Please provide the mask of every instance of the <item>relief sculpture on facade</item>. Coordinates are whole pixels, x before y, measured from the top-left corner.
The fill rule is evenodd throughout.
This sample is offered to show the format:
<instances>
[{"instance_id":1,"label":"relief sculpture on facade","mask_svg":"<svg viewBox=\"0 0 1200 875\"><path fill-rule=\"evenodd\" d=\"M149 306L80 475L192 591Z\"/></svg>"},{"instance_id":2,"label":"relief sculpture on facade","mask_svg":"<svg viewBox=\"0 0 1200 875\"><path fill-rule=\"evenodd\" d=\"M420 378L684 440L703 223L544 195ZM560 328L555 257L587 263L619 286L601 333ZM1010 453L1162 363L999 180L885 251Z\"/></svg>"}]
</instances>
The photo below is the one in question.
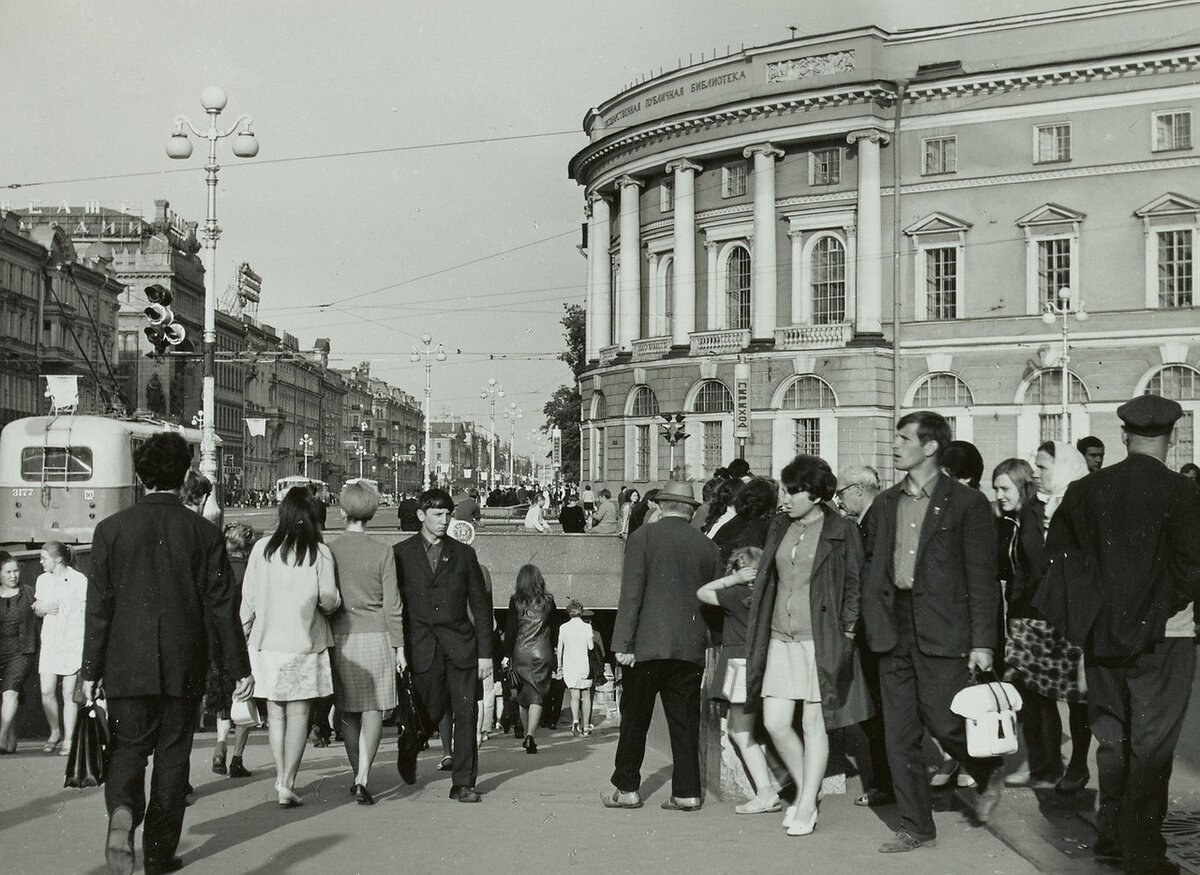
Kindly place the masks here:
<instances>
[{"instance_id":1,"label":"relief sculpture on facade","mask_svg":"<svg viewBox=\"0 0 1200 875\"><path fill-rule=\"evenodd\" d=\"M852 72L855 68L855 50L847 50L795 58L767 64L766 71L768 84L802 80L814 77L841 73Z\"/></svg>"}]
</instances>

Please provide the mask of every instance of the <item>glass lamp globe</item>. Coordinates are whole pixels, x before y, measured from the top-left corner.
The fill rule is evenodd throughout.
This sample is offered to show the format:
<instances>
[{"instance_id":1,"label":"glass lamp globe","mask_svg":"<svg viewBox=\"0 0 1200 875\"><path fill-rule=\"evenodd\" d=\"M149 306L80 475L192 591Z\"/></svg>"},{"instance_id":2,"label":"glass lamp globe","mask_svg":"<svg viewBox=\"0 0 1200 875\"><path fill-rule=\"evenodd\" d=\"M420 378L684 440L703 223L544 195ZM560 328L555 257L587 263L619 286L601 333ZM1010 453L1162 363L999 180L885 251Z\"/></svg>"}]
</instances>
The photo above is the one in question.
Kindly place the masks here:
<instances>
[{"instance_id":1,"label":"glass lamp globe","mask_svg":"<svg viewBox=\"0 0 1200 875\"><path fill-rule=\"evenodd\" d=\"M235 137L232 149L235 156L243 158L251 158L256 156L259 150L259 144L254 134L249 131L244 131Z\"/></svg>"},{"instance_id":2,"label":"glass lamp globe","mask_svg":"<svg viewBox=\"0 0 1200 875\"><path fill-rule=\"evenodd\" d=\"M186 134L181 132L177 132L171 136L167 144L166 149L168 156L173 159L186 159L190 157L192 153L192 145Z\"/></svg>"},{"instance_id":3,"label":"glass lamp globe","mask_svg":"<svg viewBox=\"0 0 1200 875\"><path fill-rule=\"evenodd\" d=\"M421 336L422 343L427 345L430 344L432 339L430 335L426 333Z\"/></svg>"},{"instance_id":4,"label":"glass lamp globe","mask_svg":"<svg viewBox=\"0 0 1200 875\"><path fill-rule=\"evenodd\" d=\"M1054 313L1049 310L1045 310L1042 315L1042 321L1047 325L1053 325L1056 318Z\"/></svg>"},{"instance_id":5,"label":"glass lamp globe","mask_svg":"<svg viewBox=\"0 0 1200 875\"><path fill-rule=\"evenodd\" d=\"M225 91L218 86L213 85L205 88L202 93L201 98L201 104L207 112L221 112L227 104L227 95Z\"/></svg>"},{"instance_id":6,"label":"glass lamp globe","mask_svg":"<svg viewBox=\"0 0 1200 875\"><path fill-rule=\"evenodd\" d=\"M1079 309L1075 315L1077 320L1082 323L1088 321L1089 315L1084 309Z\"/></svg>"}]
</instances>

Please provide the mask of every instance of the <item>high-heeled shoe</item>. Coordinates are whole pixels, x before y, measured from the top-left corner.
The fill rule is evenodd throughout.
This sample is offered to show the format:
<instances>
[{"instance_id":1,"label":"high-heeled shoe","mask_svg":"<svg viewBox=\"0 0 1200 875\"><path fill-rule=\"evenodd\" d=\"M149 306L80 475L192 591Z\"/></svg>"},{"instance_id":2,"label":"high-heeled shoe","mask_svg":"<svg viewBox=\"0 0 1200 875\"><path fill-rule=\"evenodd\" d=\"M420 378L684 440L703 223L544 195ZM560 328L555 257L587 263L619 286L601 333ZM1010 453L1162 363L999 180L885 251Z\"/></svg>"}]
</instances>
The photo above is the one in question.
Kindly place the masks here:
<instances>
[{"instance_id":1,"label":"high-heeled shoe","mask_svg":"<svg viewBox=\"0 0 1200 875\"><path fill-rule=\"evenodd\" d=\"M531 735L527 735L523 741L522 746L525 750L527 754L536 754L538 750L535 740Z\"/></svg>"},{"instance_id":2,"label":"high-heeled shoe","mask_svg":"<svg viewBox=\"0 0 1200 875\"><path fill-rule=\"evenodd\" d=\"M816 828L818 817L818 811L814 809L811 819L804 821L795 818L787 830L787 836L803 836L811 834Z\"/></svg>"},{"instance_id":3,"label":"high-heeled shoe","mask_svg":"<svg viewBox=\"0 0 1200 875\"><path fill-rule=\"evenodd\" d=\"M356 800L358 805L373 805L374 801L373 797L364 785L356 783L352 788L352 792Z\"/></svg>"},{"instance_id":4,"label":"high-heeled shoe","mask_svg":"<svg viewBox=\"0 0 1200 875\"><path fill-rule=\"evenodd\" d=\"M291 790L282 786L282 784L277 782L275 786L278 796L278 804L280 808L287 809L303 806L303 800Z\"/></svg>"},{"instance_id":5,"label":"high-heeled shoe","mask_svg":"<svg viewBox=\"0 0 1200 875\"><path fill-rule=\"evenodd\" d=\"M581 727L579 723L572 723L571 730L572 736L578 737L582 735L582 731Z\"/></svg>"}]
</instances>

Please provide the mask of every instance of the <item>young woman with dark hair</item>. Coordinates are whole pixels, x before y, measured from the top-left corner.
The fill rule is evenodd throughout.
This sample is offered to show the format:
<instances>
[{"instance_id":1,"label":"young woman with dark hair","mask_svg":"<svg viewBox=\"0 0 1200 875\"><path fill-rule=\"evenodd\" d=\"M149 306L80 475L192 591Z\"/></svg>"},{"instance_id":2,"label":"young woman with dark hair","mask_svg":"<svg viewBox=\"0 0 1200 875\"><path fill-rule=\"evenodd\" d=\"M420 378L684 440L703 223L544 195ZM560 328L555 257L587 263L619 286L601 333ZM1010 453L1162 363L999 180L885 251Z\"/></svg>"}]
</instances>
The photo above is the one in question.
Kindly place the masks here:
<instances>
[{"instance_id":1,"label":"young woman with dark hair","mask_svg":"<svg viewBox=\"0 0 1200 875\"><path fill-rule=\"evenodd\" d=\"M536 565L526 564L519 569L514 594L509 603L505 634L506 660L511 665L519 679L517 698L526 735L522 745L528 754L537 754L535 735L541 722L543 705L549 693L554 668L555 652L551 638L552 622L556 607L553 597L547 592L544 578Z\"/></svg>"},{"instance_id":2,"label":"young woman with dark hair","mask_svg":"<svg viewBox=\"0 0 1200 875\"><path fill-rule=\"evenodd\" d=\"M12 555L0 550L0 754L14 754L17 748L16 721L21 688L34 665L36 649L36 616L33 610L34 588L20 584L20 565Z\"/></svg>"},{"instance_id":3,"label":"young woman with dark hair","mask_svg":"<svg viewBox=\"0 0 1200 875\"><path fill-rule=\"evenodd\" d=\"M951 476L974 489L979 490L985 468L984 459L975 445L966 441L955 440L951 442L942 455L941 463L944 470Z\"/></svg>"},{"instance_id":4,"label":"young woman with dark hair","mask_svg":"<svg viewBox=\"0 0 1200 875\"><path fill-rule=\"evenodd\" d=\"M710 536L720 549L723 560L728 561L733 551L741 547L763 547L770 524L778 504L778 486L774 480L763 477L755 477L737 489L732 505L735 516L719 528L715 535Z\"/></svg>"},{"instance_id":5,"label":"young woman with dark hair","mask_svg":"<svg viewBox=\"0 0 1200 875\"><path fill-rule=\"evenodd\" d=\"M254 544L243 582L241 616L246 632L257 695L268 700L269 738L277 773L276 788L280 807L289 808L302 804L293 790L309 731L312 702L334 693L329 651L334 642L327 617L340 607L333 554L322 541L315 498L307 488L296 487L287 492L279 507L279 525L269 539Z\"/></svg>"},{"instance_id":6,"label":"young woman with dark hair","mask_svg":"<svg viewBox=\"0 0 1200 875\"><path fill-rule=\"evenodd\" d=\"M717 487L710 500L706 518L700 530L711 539L715 539L716 534L737 514L734 508L734 500L737 494L744 484L739 480L728 479L721 482Z\"/></svg>"}]
</instances>

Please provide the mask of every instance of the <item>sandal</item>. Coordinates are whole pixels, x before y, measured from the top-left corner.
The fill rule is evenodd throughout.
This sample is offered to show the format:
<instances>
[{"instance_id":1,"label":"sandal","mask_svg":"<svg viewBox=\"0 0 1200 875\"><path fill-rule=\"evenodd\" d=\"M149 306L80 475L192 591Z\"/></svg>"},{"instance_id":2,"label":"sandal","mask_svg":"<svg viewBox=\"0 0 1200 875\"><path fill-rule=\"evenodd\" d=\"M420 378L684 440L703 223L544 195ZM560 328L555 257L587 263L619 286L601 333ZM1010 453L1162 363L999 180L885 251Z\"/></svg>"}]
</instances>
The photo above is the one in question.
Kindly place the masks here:
<instances>
[{"instance_id":1,"label":"sandal","mask_svg":"<svg viewBox=\"0 0 1200 875\"><path fill-rule=\"evenodd\" d=\"M735 807L735 813L739 815L746 815L778 812L782 810L782 805L777 795L771 800L756 796L745 802Z\"/></svg>"},{"instance_id":2,"label":"sandal","mask_svg":"<svg viewBox=\"0 0 1200 875\"><path fill-rule=\"evenodd\" d=\"M614 789L611 794L606 792L601 794L602 805L606 808L639 809L644 804L640 796L636 791L628 794L623 794L619 789ZM633 798L628 801L621 801L621 795L631 796Z\"/></svg>"},{"instance_id":3,"label":"sandal","mask_svg":"<svg viewBox=\"0 0 1200 875\"><path fill-rule=\"evenodd\" d=\"M55 741L52 737L42 747L42 751L47 754L52 754L56 752L62 743L61 737Z\"/></svg>"},{"instance_id":4,"label":"sandal","mask_svg":"<svg viewBox=\"0 0 1200 875\"><path fill-rule=\"evenodd\" d=\"M438 771L451 771L453 768L453 758L450 756L444 756L440 761L437 767Z\"/></svg>"}]
</instances>

